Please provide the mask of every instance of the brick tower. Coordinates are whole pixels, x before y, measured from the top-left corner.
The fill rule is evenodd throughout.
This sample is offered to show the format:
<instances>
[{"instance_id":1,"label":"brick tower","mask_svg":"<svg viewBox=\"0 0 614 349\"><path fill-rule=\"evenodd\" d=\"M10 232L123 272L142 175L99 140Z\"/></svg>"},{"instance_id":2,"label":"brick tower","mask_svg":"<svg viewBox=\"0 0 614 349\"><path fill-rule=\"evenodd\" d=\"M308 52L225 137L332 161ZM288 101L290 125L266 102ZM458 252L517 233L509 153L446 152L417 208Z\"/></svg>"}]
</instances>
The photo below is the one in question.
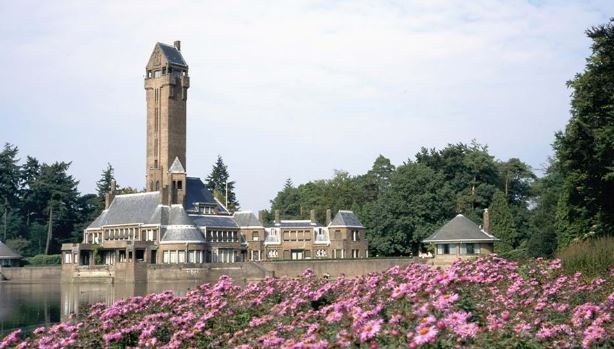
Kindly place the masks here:
<instances>
[{"instance_id":1,"label":"brick tower","mask_svg":"<svg viewBox=\"0 0 614 349\"><path fill-rule=\"evenodd\" d=\"M181 51L180 41L175 41L174 46L161 43L156 44L146 67L145 83L147 110L147 138L146 183L147 191L158 191L170 186L169 168L177 157L182 165L186 169L186 110L187 90L189 86L188 66L182 56Z\"/></svg>"}]
</instances>

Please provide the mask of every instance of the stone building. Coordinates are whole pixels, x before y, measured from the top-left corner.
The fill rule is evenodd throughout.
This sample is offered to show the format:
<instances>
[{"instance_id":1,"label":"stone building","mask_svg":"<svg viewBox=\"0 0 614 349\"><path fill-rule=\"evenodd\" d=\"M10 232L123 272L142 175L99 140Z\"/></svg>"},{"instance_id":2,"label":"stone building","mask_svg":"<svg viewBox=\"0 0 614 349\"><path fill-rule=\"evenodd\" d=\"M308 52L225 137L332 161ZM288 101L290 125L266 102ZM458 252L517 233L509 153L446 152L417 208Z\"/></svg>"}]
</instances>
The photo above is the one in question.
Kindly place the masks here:
<instances>
[{"instance_id":1,"label":"stone building","mask_svg":"<svg viewBox=\"0 0 614 349\"><path fill-rule=\"evenodd\" d=\"M488 210L485 208L483 220L485 227L481 227L461 214L459 214L422 242L435 245L435 253L434 257L437 262L450 263L459 258L468 258L492 253L494 249L494 242L500 240L491 234L489 220Z\"/></svg>"},{"instance_id":2,"label":"stone building","mask_svg":"<svg viewBox=\"0 0 614 349\"><path fill-rule=\"evenodd\" d=\"M178 264L227 263L281 259L338 258L368 258L364 228L351 211L339 211L333 220L329 210L326 226L316 223L314 211L310 221L280 221L278 212L273 226L265 227L261 213L260 218L247 211L231 213L211 192L199 178L186 176L186 104L189 85L188 66L181 53L180 41L176 41L174 46L157 43L146 66L145 85L147 110L146 171L146 191L141 193L116 195L115 183L105 198L105 210L84 230L82 243L62 244L62 260L64 271L78 277L83 269L101 266L101 277L109 273L121 278L137 280L147 266L154 264Z\"/></svg>"}]
</instances>

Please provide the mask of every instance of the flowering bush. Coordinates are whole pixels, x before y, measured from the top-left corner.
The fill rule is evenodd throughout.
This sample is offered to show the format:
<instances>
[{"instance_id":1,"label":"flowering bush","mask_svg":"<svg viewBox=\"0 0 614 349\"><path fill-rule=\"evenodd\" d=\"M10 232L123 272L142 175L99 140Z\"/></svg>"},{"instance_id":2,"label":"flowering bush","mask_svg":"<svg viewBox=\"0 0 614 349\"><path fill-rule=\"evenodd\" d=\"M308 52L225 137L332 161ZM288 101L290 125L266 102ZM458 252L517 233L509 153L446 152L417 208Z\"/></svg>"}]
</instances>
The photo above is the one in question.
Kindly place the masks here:
<instances>
[{"instance_id":1,"label":"flowering bush","mask_svg":"<svg viewBox=\"0 0 614 349\"><path fill-rule=\"evenodd\" d=\"M0 348L32 348L97 347L184 348L217 347L246 348L409 347L450 348L454 347L575 348L610 347L614 330L612 315L614 308L614 272L606 279L585 280L579 273L569 276L561 274L559 261L537 260L522 266L494 256L470 261L458 261L445 271L417 263L353 279L324 280L316 277L307 269L301 279L268 279L242 287L235 286L228 277L221 277L215 285L205 284L183 296L168 292L121 300L112 305L94 304L87 313L47 328L41 327L22 339L18 330L3 338Z\"/></svg>"}]
</instances>

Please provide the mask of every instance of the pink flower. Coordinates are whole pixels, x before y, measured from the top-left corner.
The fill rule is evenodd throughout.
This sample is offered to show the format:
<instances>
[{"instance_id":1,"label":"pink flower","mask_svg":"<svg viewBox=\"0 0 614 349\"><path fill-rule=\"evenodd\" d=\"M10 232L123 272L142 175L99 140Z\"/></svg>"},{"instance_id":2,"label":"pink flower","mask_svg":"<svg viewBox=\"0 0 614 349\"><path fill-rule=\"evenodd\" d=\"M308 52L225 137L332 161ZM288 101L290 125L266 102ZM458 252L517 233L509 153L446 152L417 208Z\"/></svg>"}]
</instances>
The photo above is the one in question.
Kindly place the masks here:
<instances>
[{"instance_id":1,"label":"pink flower","mask_svg":"<svg viewBox=\"0 0 614 349\"><path fill-rule=\"evenodd\" d=\"M383 319L377 319L375 320L371 320L366 323L361 330L360 336L359 337L361 342L365 342L367 340L376 336L379 332L381 328L381 324L383 323Z\"/></svg>"},{"instance_id":2,"label":"pink flower","mask_svg":"<svg viewBox=\"0 0 614 349\"><path fill-rule=\"evenodd\" d=\"M432 342L436 337L438 333L438 330L434 327L436 326L431 326L429 327L423 327L419 329L418 328L417 334L415 337L414 341L417 345L421 345Z\"/></svg>"}]
</instances>

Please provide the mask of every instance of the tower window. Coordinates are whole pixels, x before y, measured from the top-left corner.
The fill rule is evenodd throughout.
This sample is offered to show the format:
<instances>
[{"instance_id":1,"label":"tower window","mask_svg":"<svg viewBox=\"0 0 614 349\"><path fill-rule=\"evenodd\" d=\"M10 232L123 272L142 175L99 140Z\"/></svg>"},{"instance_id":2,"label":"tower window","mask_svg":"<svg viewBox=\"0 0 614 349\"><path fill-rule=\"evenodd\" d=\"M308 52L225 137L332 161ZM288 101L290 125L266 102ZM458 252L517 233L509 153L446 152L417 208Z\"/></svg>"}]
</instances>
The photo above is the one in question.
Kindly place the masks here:
<instances>
[{"instance_id":1,"label":"tower window","mask_svg":"<svg viewBox=\"0 0 614 349\"><path fill-rule=\"evenodd\" d=\"M182 190L183 188L183 183L182 181L178 181L177 184L177 189Z\"/></svg>"},{"instance_id":2,"label":"tower window","mask_svg":"<svg viewBox=\"0 0 614 349\"><path fill-rule=\"evenodd\" d=\"M158 160L156 160L158 159L154 160L154 168L157 169L158 167Z\"/></svg>"},{"instance_id":3,"label":"tower window","mask_svg":"<svg viewBox=\"0 0 614 349\"><path fill-rule=\"evenodd\" d=\"M166 73L166 67L163 67L162 70L162 75L165 75Z\"/></svg>"},{"instance_id":4,"label":"tower window","mask_svg":"<svg viewBox=\"0 0 614 349\"><path fill-rule=\"evenodd\" d=\"M156 70L155 72L154 70L154 78L157 78L161 76L161 72L160 70Z\"/></svg>"}]
</instances>

